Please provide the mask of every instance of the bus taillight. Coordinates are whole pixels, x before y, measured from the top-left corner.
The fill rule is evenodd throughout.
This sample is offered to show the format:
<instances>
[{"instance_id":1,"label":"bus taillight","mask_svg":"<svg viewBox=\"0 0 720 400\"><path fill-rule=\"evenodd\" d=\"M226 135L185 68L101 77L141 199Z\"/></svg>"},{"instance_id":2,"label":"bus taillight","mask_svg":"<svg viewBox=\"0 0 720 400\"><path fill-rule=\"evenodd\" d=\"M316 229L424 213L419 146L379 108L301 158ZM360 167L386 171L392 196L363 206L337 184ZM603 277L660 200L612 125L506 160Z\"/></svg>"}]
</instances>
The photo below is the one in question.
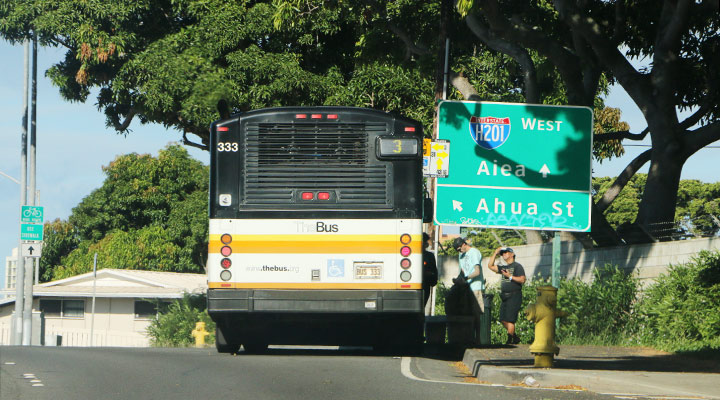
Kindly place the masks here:
<instances>
[{"instance_id":1,"label":"bus taillight","mask_svg":"<svg viewBox=\"0 0 720 400\"><path fill-rule=\"evenodd\" d=\"M325 117L328 119L334 120L338 119L338 114L329 114Z\"/></svg>"},{"instance_id":2,"label":"bus taillight","mask_svg":"<svg viewBox=\"0 0 720 400\"><path fill-rule=\"evenodd\" d=\"M223 256L225 257L229 257L232 253L232 248L229 246L223 246L220 251Z\"/></svg>"},{"instance_id":3,"label":"bus taillight","mask_svg":"<svg viewBox=\"0 0 720 400\"><path fill-rule=\"evenodd\" d=\"M328 192L319 192L317 196L318 200L329 200L330 198L330 193Z\"/></svg>"},{"instance_id":4,"label":"bus taillight","mask_svg":"<svg viewBox=\"0 0 720 400\"><path fill-rule=\"evenodd\" d=\"M400 251L401 255L404 257L408 257L411 253L411 248L408 246L403 246Z\"/></svg>"},{"instance_id":5,"label":"bus taillight","mask_svg":"<svg viewBox=\"0 0 720 400\"><path fill-rule=\"evenodd\" d=\"M232 275L230 271L228 270L224 270L220 273L220 277L223 281L227 281L231 279Z\"/></svg>"},{"instance_id":6,"label":"bus taillight","mask_svg":"<svg viewBox=\"0 0 720 400\"><path fill-rule=\"evenodd\" d=\"M411 266L411 262L410 259L407 258L403 258L400 263L401 267L406 269L410 267Z\"/></svg>"},{"instance_id":7,"label":"bus taillight","mask_svg":"<svg viewBox=\"0 0 720 400\"><path fill-rule=\"evenodd\" d=\"M322 118L322 114L311 114L311 118L314 119L320 119Z\"/></svg>"},{"instance_id":8,"label":"bus taillight","mask_svg":"<svg viewBox=\"0 0 720 400\"><path fill-rule=\"evenodd\" d=\"M302 200L312 200L314 196L313 192L303 192L301 195Z\"/></svg>"},{"instance_id":9,"label":"bus taillight","mask_svg":"<svg viewBox=\"0 0 720 400\"><path fill-rule=\"evenodd\" d=\"M228 258L224 258L221 260L221 264L222 268L227 269L232 265L232 261Z\"/></svg>"},{"instance_id":10,"label":"bus taillight","mask_svg":"<svg viewBox=\"0 0 720 400\"><path fill-rule=\"evenodd\" d=\"M307 114L296 114L295 117L297 119L307 119Z\"/></svg>"}]
</instances>

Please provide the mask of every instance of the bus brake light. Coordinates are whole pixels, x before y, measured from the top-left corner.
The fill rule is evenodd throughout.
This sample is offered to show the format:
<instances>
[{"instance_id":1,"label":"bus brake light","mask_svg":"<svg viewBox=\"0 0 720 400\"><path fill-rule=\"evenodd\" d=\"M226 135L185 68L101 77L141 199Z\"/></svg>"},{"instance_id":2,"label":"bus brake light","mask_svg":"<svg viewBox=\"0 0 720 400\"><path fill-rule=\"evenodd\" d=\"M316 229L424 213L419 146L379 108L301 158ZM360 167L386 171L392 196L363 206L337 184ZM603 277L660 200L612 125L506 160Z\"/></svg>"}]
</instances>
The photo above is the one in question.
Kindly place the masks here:
<instances>
[{"instance_id":1,"label":"bus brake light","mask_svg":"<svg viewBox=\"0 0 720 400\"><path fill-rule=\"evenodd\" d=\"M413 127L407 126L409 127L405 127L404 130L406 132L415 132L415 127Z\"/></svg>"},{"instance_id":2,"label":"bus brake light","mask_svg":"<svg viewBox=\"0 0 720 400\"><path fill-rule=\"evenodd\" d=\"M319 192L317 197L319 201L320 200L329 200L330 198L330 193L328 192Z\"/></svg>"},{"instance_id":3,"label":"bus brake light","mask_svg":"<svg viewBox=\"0 0 720 400\"><path fill-rule=\"evenodd\" d=\"M311 200L314 198L314 194L311 192L303 192L301 195L302 200Z\"/></svg>"},{"instance_id":4,"label":"bus brake light","mask_svg":"<svg viewBox=\"0 0 720 400\"><path fill-rule=\"evenodd\" d=\"M334 120L338 119L338 114L329 114L325 117L328 119L330 119Z\"/></svg>"},{"instance_id":5,"label":"bus brake light","mask_svg":"<svg viewBox=\"0 0 720 400\"><path fill-rule=\"evenodd\" d=\"M307 119L307 114L296 114L295 117L297 119Z\"/></svg>"},{"instance_id":6,"label":"bus brake light","mask_svg":"<svg viewBox=\"0 0 720 400\"><path fill-rule=\"evenodd\" d=\"M217 129L217 131L221 132L225 132L229 131L229 127L227 126L218 126Z\"/></svg>"},{"instance_id":7,"label":"bus brake light","mask_svg":"<svg viewBox=\"0 0 720 400\"><path fill-rule=\"evenodd\" d=\"M320 119L322 118L322 114L311 114L311 118L314 119Z\"/></svg>"}]
</instances>

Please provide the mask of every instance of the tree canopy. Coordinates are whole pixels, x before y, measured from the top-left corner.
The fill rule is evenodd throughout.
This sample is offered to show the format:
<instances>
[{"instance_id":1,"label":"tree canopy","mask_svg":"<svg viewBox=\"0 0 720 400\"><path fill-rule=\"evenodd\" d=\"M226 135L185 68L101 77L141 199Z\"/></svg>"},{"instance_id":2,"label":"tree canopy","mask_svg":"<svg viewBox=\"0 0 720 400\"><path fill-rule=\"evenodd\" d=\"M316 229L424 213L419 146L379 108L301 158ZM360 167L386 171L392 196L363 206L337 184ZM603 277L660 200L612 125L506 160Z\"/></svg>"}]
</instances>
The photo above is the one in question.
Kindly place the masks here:
<instances>
[{"instance_id":1,"label":"tree canopy","mask_svg":"<svg viewBox=\"0 0 720 400\"><path fill-rule=\"evenodd\" d=\"M75 207L67 221L58 220L45 225L46 245L41 263L43 280L59 279L92 270L94 253L98 253L98 264L104 268L115 268L186 272L203 272L207 250L208 217L207 212L208 168L190 157L186 150L178 145L172 145L159 152L158 157L133 153L118 157L104 169L106 178L101 187L93 191Z\"/></svg>"},{"instance_id":2,"label":"tree canopy","mask_svg":"<svg viewBox=\"0 0 720 400\"><path fill-rule=\"evenodd\" d=\"M0 36L15 42L37 32L42 44L66 47L66 57L47 72L67 100L86 101L95 88L97 105L118 132L127 133L133 121L154 122L194 135L199 139L186 138L186 144L205 148L208 140L208 124L216 118L216 103L224 98L234 111L285 105L343 105L371 107L400 113L419 120L432 132L435 100L439 98L446 37L450 39L449 98L589 106L595 109L594 157L601 160L622 154L621 141L651 137L652 147L630 164L593 208L593 233L612 230L606 219L608 207L638 169L649 161L650 170L634 222L646 227L673 220L683 163L699 149L720 138L718 48L720 41L717 0L612 1L514 0L355 1L287 0L228 2L217 0L183 0L90 2L29 0L22 2L5 2L0 5ZM611 83L621 84L645 115L649 127L641 133L632 133L620 119L619 110L605 108L602 99ZM607 244L620 243L620 237L608 235ZM694 112L682 121L681 110Z\"/></svg>"},{"instance_id":3,"label":"tree canopy","mask_svg":"<svg viewBox=\"0 0 720 400\"><path fill-rule=\"evenodd\" d=\"M720 138L720 74L718 52L720 44L720 23L717 0L611 1L574 1L564 0L542 1L512 0L459 0L457 6L477 40L496 50L512 57L525 72L524 90L529 93L536 92L539 82L535 71L546 66L539 65L528 56L533 52L540 53L560 76L571 104L593 105L604 76L623 87L644 114L648 127L643 133L615 132L595 139L642 139L649 133L653 147L631 163L603 198L599 200L593 220L609 205L622 188L644 163L650 162L650 169L634 223L652 231L653 225L673 222L682 168L686 160L697 151ZM680 112L686 110L693 112L689 118L681 119ZM636 67L644 61L646 66Z\"/></svg>"}]
</instances>

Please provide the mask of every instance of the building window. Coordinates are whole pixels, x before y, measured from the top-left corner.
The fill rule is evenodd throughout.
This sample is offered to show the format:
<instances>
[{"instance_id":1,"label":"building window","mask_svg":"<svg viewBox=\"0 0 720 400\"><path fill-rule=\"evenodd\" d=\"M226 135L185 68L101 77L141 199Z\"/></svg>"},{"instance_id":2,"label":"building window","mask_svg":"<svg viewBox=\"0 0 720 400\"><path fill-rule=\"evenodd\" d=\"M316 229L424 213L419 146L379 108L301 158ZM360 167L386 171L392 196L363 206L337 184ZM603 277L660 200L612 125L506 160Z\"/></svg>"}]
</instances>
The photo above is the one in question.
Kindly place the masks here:
<instances>
[{"instance_id":1,"label":"building window","mask_svg":"<svg viewBox=\"0 0 720 400\"><path fill-rule=\"evenodd\" d=\"M40 310L45 313L45 317L74 318L83 318L84 316L85 300L40 300Z\"/></svg>"},{"instance_id":2,"label":"building window","mask_svg":"<svg viewBox=\"0 0 720 400\"><path fill-rule=\"evenodd\" d=\"M161 301L135 300L134 307L135 319L151 319L156 317L158 313L161 313L167 310L169 303Z\"/></svg>"},{"instance_id":3,"label":"building window","mask_svg":"<svg viewBox=\"0 0 720 400\"><path fill-rule=\"evenodd\" d=\"M84 317L84 300L63 300L63 317L74 318L80 318Z\"/></svg>"},{"instance_id":4,"label":"building window","mask_svg":"<svg viewBox=\"0 0 720 400\"><path fill-rule=\"evenodd\" d=\"M40 310L44 313L45 317L61 317L62 304L62 300L40 300Z\"/></svg>"}]
</instances>

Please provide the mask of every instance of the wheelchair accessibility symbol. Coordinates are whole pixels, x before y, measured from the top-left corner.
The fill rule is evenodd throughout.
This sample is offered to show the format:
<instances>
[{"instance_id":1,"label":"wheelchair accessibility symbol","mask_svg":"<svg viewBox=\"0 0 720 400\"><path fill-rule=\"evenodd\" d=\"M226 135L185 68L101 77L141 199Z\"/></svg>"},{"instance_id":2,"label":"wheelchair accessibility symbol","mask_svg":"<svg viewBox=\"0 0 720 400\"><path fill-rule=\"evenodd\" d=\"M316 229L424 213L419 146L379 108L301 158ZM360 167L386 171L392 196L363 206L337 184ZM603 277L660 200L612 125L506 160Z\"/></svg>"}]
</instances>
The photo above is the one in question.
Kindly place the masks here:
<instances>
[{"instance_id":1,"label":"wheelchair accessibility symbol","mask_svg":"<svg viewBox=\"0 0 720 400\"><path fill-rule=\"evenodd\" d=\"M344 277L344 259L331 259L327 261L327 277Z\"/></svg>"}]
</instances>

